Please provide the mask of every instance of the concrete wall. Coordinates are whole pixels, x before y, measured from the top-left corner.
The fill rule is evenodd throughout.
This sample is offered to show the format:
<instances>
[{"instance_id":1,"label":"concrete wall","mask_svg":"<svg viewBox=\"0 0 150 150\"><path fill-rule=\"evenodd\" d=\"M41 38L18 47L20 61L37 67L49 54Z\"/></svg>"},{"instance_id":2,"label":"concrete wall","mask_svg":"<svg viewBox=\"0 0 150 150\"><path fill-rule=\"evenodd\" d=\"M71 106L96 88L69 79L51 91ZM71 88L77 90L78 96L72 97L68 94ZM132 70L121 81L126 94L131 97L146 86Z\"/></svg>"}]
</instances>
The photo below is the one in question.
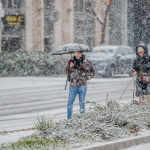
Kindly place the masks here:
<instances>
[{"instance_id":1,"label":"concrete wall","mask_svg":"<svg viewBox=\"0 0 150 150\"><path fill-rule=\"evenodd\" d=\"M59 11L60 12L60 16L59 20L55 23L55 31L54 29L55 33L54 36L55 34L55 47L57 47L61 45L62 41L62 14L61 16L62 6L61 8L62 1L60 0L55 0L55 9Z\"/></svg>"},{"instance_id":2,"label":"concrete wall","mask_svg":"<svg viewBox=\"0 0 150 150\"><path fill-rule=\"evenodd\" d=\"M70 43L73 43L74 41L74 26L73 22L74 14L74 0L55 0L55 9L57 9L60 13L60 18L58 22L56 22L55 27L55 45L56 47L62 45Z\"/></svg>"},{"instance_id":3,"label":"concrete wall","mask_svg":"<svg viewBox=\"0 0 150 150\"><path fill-rule=\"evenodd\" d=\"M44 8L44 1L42 0L26 0L26 50L29 51L33 50L40 51L44 51ZM39 9L40 8L42 9Z\"/></svg>"}]
</instances>

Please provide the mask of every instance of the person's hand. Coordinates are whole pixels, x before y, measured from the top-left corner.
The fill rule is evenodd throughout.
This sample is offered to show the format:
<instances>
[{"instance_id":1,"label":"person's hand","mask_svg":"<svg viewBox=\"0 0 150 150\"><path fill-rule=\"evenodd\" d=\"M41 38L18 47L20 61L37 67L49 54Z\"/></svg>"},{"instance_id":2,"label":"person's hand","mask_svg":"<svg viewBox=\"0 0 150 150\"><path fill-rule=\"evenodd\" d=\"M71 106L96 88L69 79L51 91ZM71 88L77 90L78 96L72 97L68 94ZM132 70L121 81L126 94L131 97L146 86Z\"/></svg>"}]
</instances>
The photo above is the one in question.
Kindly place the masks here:
<instances>
[{"instance_id":1,"label":"person's hand","mask_svg":"<svg viewBox=\"0 0 150 150\"><path fill-rule=\"evenodd\" d=\"M74 65L74 64L71 60L70 67L73 67Z\"/></svg>"},{"instance_id":2,"label":"person's hand","mask_svg":"<svg viewBox=\"0 0 150 150\"><path fill-rule=\"evenodd\" d=\"M137 72L135 71L133 71L133 75L136 77L137 76Z\"/></svg>"}]
</instances>

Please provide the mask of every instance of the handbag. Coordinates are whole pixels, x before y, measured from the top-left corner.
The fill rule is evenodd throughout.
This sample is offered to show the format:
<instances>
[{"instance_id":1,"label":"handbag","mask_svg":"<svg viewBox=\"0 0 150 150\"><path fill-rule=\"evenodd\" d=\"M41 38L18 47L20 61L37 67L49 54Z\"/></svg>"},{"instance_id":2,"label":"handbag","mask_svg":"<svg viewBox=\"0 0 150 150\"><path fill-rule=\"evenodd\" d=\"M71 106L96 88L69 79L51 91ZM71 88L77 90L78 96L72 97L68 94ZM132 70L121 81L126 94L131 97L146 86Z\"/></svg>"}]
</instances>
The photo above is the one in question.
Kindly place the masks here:
<instances>
[{"instance_id":1,"label":"handbag","mask_svg":"<svg viewBox=\"0 0 150 150\"><path fill-rule=\"evenodd\" d=\"M148 75L144 76L141 76L142 79L141 80L142 83L146 84L150 83L150 76L146 76Z\"/></svg>"},{"instance_id":2,"label":"handbag","mask_svg":"<svg viewBox=\"0 0 150 150\"><path fill-rule=\"evenodd\" d=\"M141 70L140 74L140 78L139 78L142 83L146 84L150 83L150 73L143 73L141 62L141 59L140 62L140 70Z\"/></svg>"}]
</instances>

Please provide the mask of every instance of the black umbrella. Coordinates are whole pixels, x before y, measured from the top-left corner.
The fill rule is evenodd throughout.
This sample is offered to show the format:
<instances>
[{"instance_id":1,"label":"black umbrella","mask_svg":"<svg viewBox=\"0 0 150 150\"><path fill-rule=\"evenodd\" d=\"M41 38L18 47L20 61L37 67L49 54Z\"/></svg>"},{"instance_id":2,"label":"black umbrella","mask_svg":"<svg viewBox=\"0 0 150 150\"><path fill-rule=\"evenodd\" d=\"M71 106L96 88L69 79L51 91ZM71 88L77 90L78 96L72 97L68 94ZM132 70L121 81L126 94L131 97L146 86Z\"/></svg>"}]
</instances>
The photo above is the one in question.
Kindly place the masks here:
<instances>
[{"instance_id":1,"label":"black umbrella","mask_svg":"<svg viewBox=\"0 0 150 150\"><path fill-rule=\"evenodd\" d=\"M51 54L52 55L57 55L70 54L74 53L76 51L89 52L93 51L93 49L87 45L83 44L68 44L66 45L60 46L53 50Z\"/></svg>"},{"instance_id":2,"label":"black umbrella","mask_svg":"<svg viewBox=\"0 0 150 150\"><path fill-rule=\"evenodd\" d=\"M87 45L83 44L71 44L73 43L69 44L57 47L57 48L52 51L51 55L60 55L67 54L71 54L77 51L88 52L94 51L93 50L93 49ZM68 78L66 81L65 90L66 90Z\"/></svg>"}]
</instances>

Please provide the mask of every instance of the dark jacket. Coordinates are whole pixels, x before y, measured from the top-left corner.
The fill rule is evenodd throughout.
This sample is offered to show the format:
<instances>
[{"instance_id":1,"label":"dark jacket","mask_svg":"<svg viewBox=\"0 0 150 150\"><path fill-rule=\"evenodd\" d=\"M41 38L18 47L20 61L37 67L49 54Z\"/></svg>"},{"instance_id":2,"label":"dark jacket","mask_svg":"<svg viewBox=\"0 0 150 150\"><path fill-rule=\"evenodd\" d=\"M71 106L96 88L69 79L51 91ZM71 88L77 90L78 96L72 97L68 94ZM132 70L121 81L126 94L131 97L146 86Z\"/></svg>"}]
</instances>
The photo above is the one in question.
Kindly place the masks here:
<instances>
[{"instance_id":1,"label":"dark jacket","mask_svg":"<svg viewBox=\"0 0 150 150\"><path fill-rule=\"evenodd\" d=\"M148 86L148 84L146 84L140 81L140 75L141 71L144 73L150 73L150 64L149 66L150 60L150 56L148 54L148 50L146 45L142 44L141 44L137 46L136 49L136 53L137 57L134 61L133 66L133 71L134 69L137 73L136 84L136 96L138 97L144 95L149 95ZM144 56L142 57L139 56L138 51L138 47L143 47L144 49ZM140 64L140 60L141 62L141 67ZM142 65L142 70L141 68Z\"/></svg>"},{"instance_id":2,"label":"dark jacket","mask_svg":"<svg viewBox=\"0 0 150 150\"><path fill-rule=\"evenodd\" d=\"M139 78L141 70L143 73L150 73L150 56L148 54L148 50L146 45L145 44L141 44L137 46L136 49L136 54L137 58L134 60L133 67L133 71L134 69L137 73L137 77ZM138 51L138 47L143 47L144 49L144 56L142 57L139 56ZM141 62L141 67L140 64L140 60Z\"/></svg>"},{"instance_id":3,"label":"dark jacket","mask_svg":"<svg viewBox=\"0 0 150 150\"><path fill-rule=\"evenodd\" d=\"M81 63L76 62L74 63L75 65L74 67L70 68L70 61L68 64L66 69L66 73L70 75L70 85L73 86L87 86L87 80L89 80L95 76L95 71L93 67L92 62L87 59L84 58Z\"/></svg>"}]
</instances>

